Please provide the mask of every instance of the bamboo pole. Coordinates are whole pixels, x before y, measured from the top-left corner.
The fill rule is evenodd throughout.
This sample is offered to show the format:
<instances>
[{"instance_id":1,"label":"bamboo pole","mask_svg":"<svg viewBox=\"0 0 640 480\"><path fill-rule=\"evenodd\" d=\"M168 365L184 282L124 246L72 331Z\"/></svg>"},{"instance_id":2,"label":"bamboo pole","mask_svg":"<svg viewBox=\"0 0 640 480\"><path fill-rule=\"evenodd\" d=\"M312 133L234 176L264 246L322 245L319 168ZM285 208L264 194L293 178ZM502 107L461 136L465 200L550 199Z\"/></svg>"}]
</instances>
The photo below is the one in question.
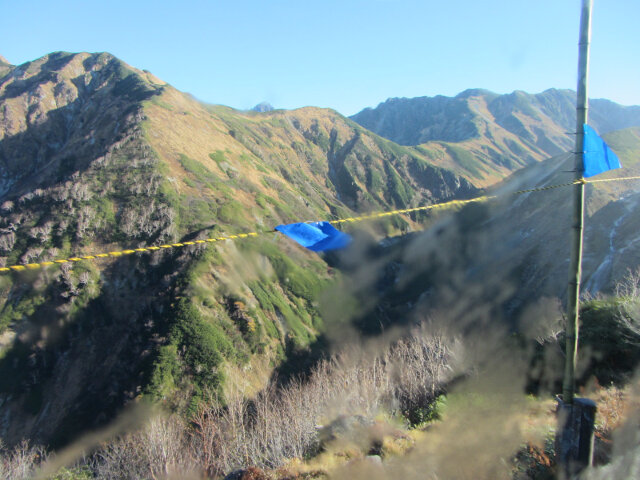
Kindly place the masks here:
<instances>
[{"instance_id":1,"label":"bamboo pole","mask_svg":"<svg viewBox=\"0 0 640 480\"><path fill-rule=\"evenodd\" d=\"M572 247L570 262L567 307L566 346L565 370L563 384L563 402L572 405L575 391L575 371L577 360L577 350L579 334L579 307L580 285L582 269L583 232L584 216L584 198L585 184L581 182L583 178L584 125L588 119L588 83L589 51L591 32L591 18L592 0L583 0L580 27L578 72L577 95L577 110L575 156L575 178L578 182L574 188L573 211L573 224Z\"/></svg>"},{"instance_id":2,"label":"bamboo pole","mask_svg":"<svg viewBox=\"0 0 640 480\"><path fill-rule=\"evenodd\" d=\"M596 409L595 403L587 398L575 398L575 376L579 331L579 305L583 240L584 210L584 198L585 186L583 182L584 128L588 118L588 89L589 45L590 41L592 0L583 0L580 25L577 100L576 138L575 147L575 174L576 184L574 188L573 213L572 246L569 273L567 308L565 372L563 382L563 393L558 410L559 429L556 438L556 452L561 469L559 473L561 478L570 479L576 478L585 468L591 466L593 458L593 437Z\"/></svg>"}]
</instances>

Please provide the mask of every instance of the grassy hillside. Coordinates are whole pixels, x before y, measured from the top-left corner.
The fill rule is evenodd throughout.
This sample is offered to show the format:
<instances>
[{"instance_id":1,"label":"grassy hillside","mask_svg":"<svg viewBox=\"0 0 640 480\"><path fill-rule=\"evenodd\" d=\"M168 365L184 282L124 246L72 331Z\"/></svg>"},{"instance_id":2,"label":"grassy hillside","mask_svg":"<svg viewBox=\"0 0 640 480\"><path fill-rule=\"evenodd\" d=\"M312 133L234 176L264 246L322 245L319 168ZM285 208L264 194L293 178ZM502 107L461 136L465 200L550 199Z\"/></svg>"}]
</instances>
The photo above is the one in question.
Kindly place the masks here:
<instances>
[{"instance_id":1,"label":"grassy hillside","mask_svg":"<svg viewBox=\"0 0 640 480\"><path fill-rule=\"evenodd\" d=\"M430 232L403 238L394 244L372 245L350 255L358 260L345 270L344 280L331 294L332 305L344 321L332 324L333 355L315 366L304 380L279 385L276 381L244 398L245 390L226 392L224 407L211 389L198 405L189 404L190 416L155 414L140 428L131 428L116 438L100 435L93 455L79 459L65 474L86 478L156 478L161 474L215 478L240 469L235 475L253 478L337 478L367 474L411 478L552 478L556 471L554 439L557 424L552 394L559 392L563 358L562 315L557 300L530 294L519 312L510 309L520 264L508 261L497 263L485 255L514 245L495 241L485 207L474 205L441 222ZM640 276L636 272L611 296L583 302L581 310L580 393L598 401L595 459L603 470L620 467L619 449L638 448L626 433L637 430L635 383L630 381L640 358L638 343L638 291ZM217 386L225 373L213 368L232 356L242 356L206 319L206 307L176 297L169 315L179 319L170 329L155 371L160 390L152 394L172 397L171 390L196 390L202 384ZM31 471L49 460L52 473L61 465L35 447L0 450L1 467L18 465ZM246 296L230 305L236 319L251 333L251 309ZM240 361L242 376L251 376L260 364ZM313 277L299 283L300 294L314 289ZM350 311L344 300L370 300ZM251 287L259 302L268 296ZM459 461L459 448L464 447L465 461ZM194 381L184 381L191 371Z\"/></svg>"},{"instance_id":2,"label":"grassy hillside","mask_svg":"<svg viewBox=\"0 0 640 480\"><path fill-rule=\"evenodd\" d=\"M301 248L271 230L280 223L342 218L367 212L419 206L478 195L476 186L490 184L531 160L526 153L545 150L533 141L510 144L511 134L476 116L466 118L480 137L451 138L413 147L401 146L372 133L331 110L308 108L292 111L244 112L203 104L147 73L131 67L109 55L56 53L16 68L0 79L0 263L5 266L257 231L259 237L107 258L0 276L0 437L10 445L25 437L57 448L75 440L80 433L110 423L125 406L149 401L182 418L194 418L205 405L216 419L234 405L250 410L256 397L271 401L269 390L262 390L274 372L301 371L323 341L338 345L382 333L386 345L402 330L444 311L447 319L482 336L492 321L509 330L529 303L546 295L561 296L566 277L569 189L557 189L543 195L530 194L487 205L471 205L455 216L440 219L426 213L390 218L367 226L346 255L319 256ZM612 286L637 255L637 199L632 187L605 183L603 189L588 188L589 229L586 236L585 277L600 289ZM414 409L414 398L433 400L437 389L412 394L391 369L385 372L386 397L370 402L391 403L413 422L429 416L429 407ZM533 165L505 186L505 190L567 182L570 168L565 157ZM637 128L606 137L633 170L639 149ZM464 104L486 115L494 115L482 92L469 92ZM515 117L527 132L533 129L526 103L517 95ZM377 239L433 225L428 232L378 244ZM321 407L317 418L305 418L306 435L315 434L315 421L325 420ZM508 147L513 156L500 157Z\"/></svg>"},{"instance_id":3,"label":"grassy hillside","mask_svg":"<svg viewBox=\"0 0 640 480\"><path fill-rule=\"evenodd\" d=\"M131 67L108 54L72 54L59 52L18 67L0 80L0 264L23 264L252 231L269 232L279 223L340 218L363 212L412 207L472 195L477 191L470 183L446 169L434 166L428 157L373 135L332 110L304 109L291 112L238 112L226 107L203 105L146 72ZM224 405L229 373L266 365L247 388L256 388L281 364L313 344L325 327L317 298L337 275L319 256L267 232L258 239L193 246L11 274L0 277L0 395L6 415L0 425L0 435L8 444L27 437L54 445L66 444L80 432L106 423L126 404L147 397L179 412L193 412L200 400L212 396ZM430 221L427 214L381 221L374 226L380 234L396 233Z\"/></svg>"}]
</instances>

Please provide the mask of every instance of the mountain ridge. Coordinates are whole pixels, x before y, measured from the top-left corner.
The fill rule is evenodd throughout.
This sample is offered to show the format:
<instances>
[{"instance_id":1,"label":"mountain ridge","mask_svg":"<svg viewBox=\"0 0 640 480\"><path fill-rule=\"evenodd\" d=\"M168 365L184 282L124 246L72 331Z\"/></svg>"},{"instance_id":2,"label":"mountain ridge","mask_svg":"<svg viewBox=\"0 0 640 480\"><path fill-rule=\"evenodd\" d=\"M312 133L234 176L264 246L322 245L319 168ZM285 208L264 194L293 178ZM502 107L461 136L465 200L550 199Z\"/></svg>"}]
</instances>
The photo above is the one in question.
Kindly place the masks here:
<instances>
[{"instance_id":1,"label":"mountain ridge","mask_svg":"<svg viewBox=\"0 0 640 480\"><path fill-rule=\"evenodd\" d=\"M16 67L0 80L0 264L22 264L273 228L277 224L308 220L343 218L366 212L416 206L476 195L477 188L450 170L432 164L427 155L380 138L332 110L309 108L294 111L240 112L227 107L207 105L107 53L54 53ZM318 339L324 326L316 296L338 276L321 258L279 237L187 247L179 250L117 257L0 277L0 399L5 413L0 420L0 436L10 445L25 437L55 446L65 445L81 432L105 424L128 403L147 397L169 409L185 412L207 395L225 398L225 370L247 366L260 359L274 368ZM386 219L374 226L378 233L394 234L431 221L428 214Z\"/></svg>"},{"instance_id":2,"label":"mountain ridge","mask_svg":"<svg viewBox=\"0 0 640 480\"><path fill-rule=\"evenodd\" d=\"M454 169L479 185L488 186L523 166L549 158L573 148L574 139L571 133L575 128L575 93L570 90L549 89L534 95L517 90L509 94L500 95L483 89L468 89L453 97L438 96L434 97L391 98L374 108L368 108L349 118L382 136L401 144L429 150L450 150L460 146L471 155L464 159L456 158L455 152L439 156L442 164ZM615 130L640 125L640 106L624 107L603 99L590 100L590 124L602 134Z\"/></svg>"}]
</instances>

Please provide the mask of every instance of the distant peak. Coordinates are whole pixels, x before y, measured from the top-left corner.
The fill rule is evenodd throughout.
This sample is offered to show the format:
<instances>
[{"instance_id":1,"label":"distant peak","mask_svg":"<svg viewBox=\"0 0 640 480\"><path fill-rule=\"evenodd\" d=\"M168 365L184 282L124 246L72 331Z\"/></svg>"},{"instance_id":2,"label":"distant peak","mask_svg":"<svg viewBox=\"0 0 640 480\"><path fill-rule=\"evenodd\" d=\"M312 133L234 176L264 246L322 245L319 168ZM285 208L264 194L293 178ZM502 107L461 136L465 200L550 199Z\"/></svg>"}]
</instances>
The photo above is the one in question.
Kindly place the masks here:
<instances>
[{"instance_id":1,"label":"distant peak","mask_svg":"<svg viewBox=\"0 0 640 480\"><path fill-rule=\"evenodd\" d=\"M269 112L274 110L274 108L270 103L266 102L261 102L255 106L251 109L252 111L261 112Z\"/></svg>"},{"instance_id":2,"label":"distant peak","mask_svg":"<svg viewBox=\"0 0 640 480\"><path fill-rule=\"evenodd\" d=\"M466 98L480 96L497 96L497 94L489 90L480 88L471 88L457 94L455 98Z\"/></svg>"},{"instance_id":3,"label":"distant peak","mask_svg":"<svg viewBox=\"0 0 640 480\"><path fill-rule=\"evenodd\" d=\"M0 64L12 65L8 62L1 54L0 57Z\"/></svg>"}]
</instances>

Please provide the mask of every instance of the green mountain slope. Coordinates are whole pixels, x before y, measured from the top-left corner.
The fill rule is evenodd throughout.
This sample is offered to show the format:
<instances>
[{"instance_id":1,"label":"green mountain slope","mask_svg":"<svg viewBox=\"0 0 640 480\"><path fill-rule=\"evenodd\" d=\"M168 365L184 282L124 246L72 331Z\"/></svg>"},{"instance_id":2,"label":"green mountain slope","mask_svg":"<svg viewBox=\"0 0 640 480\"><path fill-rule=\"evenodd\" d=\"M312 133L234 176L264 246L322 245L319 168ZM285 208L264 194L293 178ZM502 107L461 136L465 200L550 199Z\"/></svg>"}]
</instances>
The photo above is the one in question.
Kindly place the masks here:
<instances>
[{"instance_id":1,"label":"green mountain slope","mask_svg":"<svg viewBox=\"0 0 640 480\"><path fill-rule=\"evenodd\" d=\"M295 111L245 112L200 103L149 74L131 67L108 54L72 54L61 52L10 69L0 82L0 264L21 264L252 231L270 231L278 223L343 217L374 210L412 207L476 194L474 186L450 170L435 166L427 154L384 140L331 110L303 109ZM107 423L127 402L150 397L170 409L189 410L206 394L224 400L229 372L265 370L243 388L256 388L273 368L314 341L324 329L317 297L337 275L322 259L269 232L256 239L218 243L206 248L199 245L11 274L0 277L0 401L4 413L0 421L0 437L9 444L24 438L53 445L65 444L82 431ZM430 220L425 214L385 220L376 227L383 233L396 233Z\"/></svg>"},{"instance_id":2,"label":"green mountain slope","mask_svg":"<svg viewBox=\"0 0 640 480\"><path fill-rule=\"evenodd\" d=\"M503 271L512 282L496 302L517 310L526 298L563 295L567 267L570 188L509 198L503 204L470 206L455 216L436 221L436 229L382 245L357 244L346 259L324 258L302 249L271 230L280 223L339 218L374 211L411 207L480 195L475 186L486 185L531 162L504 185L505 190L568 182L571 168L565 156L537 163L554 149L568 149L560 121L534 139L536 124L523 95L512 115L524 125L521 132L509 123L508 102L485 92L467 91L452 124L443 120L439 139L411 148L382 138L330 109L307 108L293 111L239 112L226 107L202 104L153 76L129 66L110 55L55 53L24 65L7 67L0 78L0 266L19 264L257 231L260 237L107 258L0 276L0 438L11 445L24 438L56 446L67 444L81 432L107 423L127 404L146 398L176 412L191 412L200 399L210 395L222 402L236 388L247 394L257 391L277 366L296 367L295 361L327 332L326 323L353 320L365 330L411 320L413 307L427 302L473 313L474 298L502 294L490 273ZM589 186L584 278L590 291L606 290L638 261L637 183ZM626 169L608 176L637 173L640 133L634 128L609 133L605 138L619 152ZM374 266L354 276L342 289L363 288L354 297L360 313L354 320L332 287L340 277L335 265L351 270L360 261ZM434 224L429 214L389 218L366 228L378 234L393 235ZM469 292L469 298L451 297L451 292ZM442 115L454 114L443 105Z\"/></svg>"}]
</instances>

